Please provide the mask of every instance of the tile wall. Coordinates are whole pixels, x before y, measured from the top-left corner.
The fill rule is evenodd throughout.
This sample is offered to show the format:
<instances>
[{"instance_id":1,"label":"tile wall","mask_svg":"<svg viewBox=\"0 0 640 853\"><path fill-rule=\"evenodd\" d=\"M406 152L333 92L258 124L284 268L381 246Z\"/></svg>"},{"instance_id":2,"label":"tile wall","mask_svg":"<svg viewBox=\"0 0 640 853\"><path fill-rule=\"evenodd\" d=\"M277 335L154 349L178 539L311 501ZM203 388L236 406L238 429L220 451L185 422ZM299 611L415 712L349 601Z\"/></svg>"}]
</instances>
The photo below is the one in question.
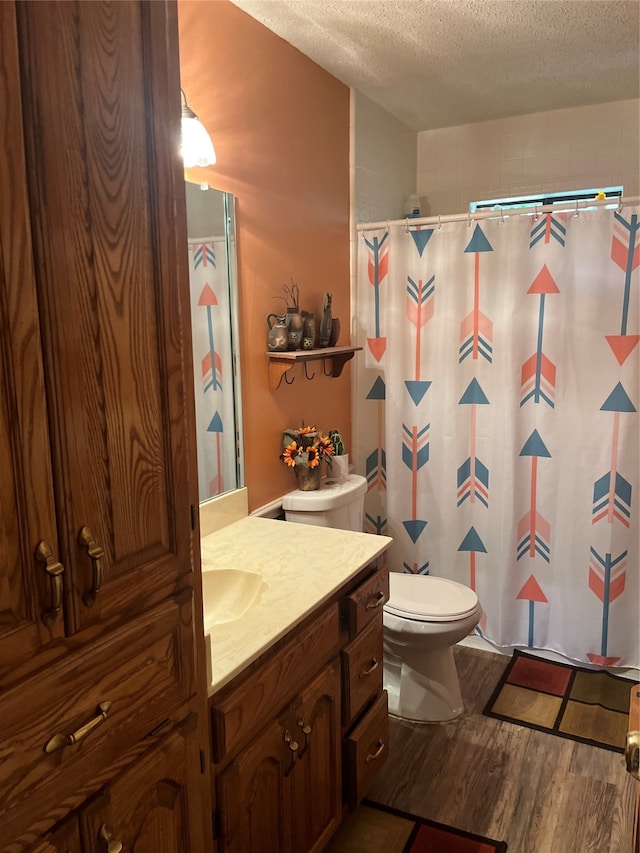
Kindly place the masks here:
<instances>
[{"instance_id":1,"label":"tile wall","mask_svg":"<svg viewBox=\"0 0 640 853\"><path fill-rule=\"evenodd\" d=\"M501 197L623 184L625 196L640 196L640 100L626 100L617 102L533 114L504 119L420 132L417 136L417 189L422 201L422 214L426 215L466 212L470 201Z\"/></svg>"}]
</instances>

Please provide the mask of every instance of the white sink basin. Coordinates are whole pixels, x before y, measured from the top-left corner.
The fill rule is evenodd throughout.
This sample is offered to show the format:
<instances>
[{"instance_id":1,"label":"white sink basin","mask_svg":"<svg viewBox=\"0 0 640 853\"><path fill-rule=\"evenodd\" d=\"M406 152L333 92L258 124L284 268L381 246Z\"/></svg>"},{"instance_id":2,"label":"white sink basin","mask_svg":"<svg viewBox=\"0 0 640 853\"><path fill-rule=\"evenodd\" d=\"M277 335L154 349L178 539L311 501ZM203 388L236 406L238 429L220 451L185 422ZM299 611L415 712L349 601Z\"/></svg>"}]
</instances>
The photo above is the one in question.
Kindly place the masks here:
<instances>
[{"instance_id":1,"label":"white sink basin","mask_svg":"<svg viewBox=\"0 0 640 853\"><path fill-rule=\"evenodd\" d=\"M214 626L235 621L243 616L253 605L258 603L263 593L268 589L268 585L259 574L243 570L225 569L204 571L202 575L203 595L204 625L206 633Z\"/></svg>"}]
</instances>

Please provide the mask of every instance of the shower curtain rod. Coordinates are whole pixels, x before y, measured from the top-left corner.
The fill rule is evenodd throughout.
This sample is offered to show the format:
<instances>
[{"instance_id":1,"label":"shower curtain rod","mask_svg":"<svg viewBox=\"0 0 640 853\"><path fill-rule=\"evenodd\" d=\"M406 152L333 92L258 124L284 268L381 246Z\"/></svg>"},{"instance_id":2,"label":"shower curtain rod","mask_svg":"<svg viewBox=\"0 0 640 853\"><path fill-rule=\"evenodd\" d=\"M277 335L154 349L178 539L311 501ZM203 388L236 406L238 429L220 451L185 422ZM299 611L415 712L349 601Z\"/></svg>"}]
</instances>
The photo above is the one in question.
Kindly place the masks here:
<instances>
[{"instance_id":1,"label":"shower curtain rod","mask_svg":"<svg viewBox=\"0 0 640 853\"><path fill-rule=\"evenodd\" d=\"M357 223L357 231L370 231L392 226L403 226L407 228L414 226L430 225L456 221L468 221L469 223L483 219L502 219L512 216L529 215L527 216L556 211L573 212L578 215L581 210L596 207L614 207L615 201L611 198L599 200L589 200L566 202L560 202L555 204L535 206L526 209L516 208L469 213L439 215L417 218L407 218L391 221L384 221L372 223ZM616 206L619 211L626 205L632 205L640 203L640 197L632 197L628 198L620 197Z\"/></svg>"}]
</instances>

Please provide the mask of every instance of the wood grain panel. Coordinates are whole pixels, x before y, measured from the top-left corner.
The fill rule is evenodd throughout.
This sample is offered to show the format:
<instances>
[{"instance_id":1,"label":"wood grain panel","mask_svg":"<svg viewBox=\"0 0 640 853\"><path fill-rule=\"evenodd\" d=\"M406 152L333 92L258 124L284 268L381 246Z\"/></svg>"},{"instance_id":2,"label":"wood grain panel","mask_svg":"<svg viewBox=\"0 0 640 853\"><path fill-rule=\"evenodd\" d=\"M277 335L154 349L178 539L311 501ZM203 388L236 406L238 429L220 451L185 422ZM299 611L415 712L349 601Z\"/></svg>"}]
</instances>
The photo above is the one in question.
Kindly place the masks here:
<instances>
[{"instance_id":1,"label":"wood grain panel","mask_svg":"<svg viewBox=\"0 0 640 853\"><path fill-rule=\"evenodd\" d=\"M36 562L35 553L39 540L47 540L54 556L58 554L45 400L39 324L33 265L20 100L20 82L15 11L12 3L1 3L0 8L0 136L4 156L0 160L0 323L3 332L0 342L0 673L8 671L20 659L34 656L40 647L63 633L63 614L48 628L42 621L43 612L50 607L51 589L42 564Z\"/></svg>"},{"instance_id":2,"label":"wood grain panel","mask_svg":"<svg viewBox=\"0 0 640 853\"><path fill-rule=\"evenodd\" d=\"M347 598L345 603L350 637L353 638L373 620L380 617L384 604L389 598L389 580L387 567L383 567L377 571L367 580L359 585Z\"/></svg>"},{"instance_id":3,"label":"wood grain panel","mask_svg":"<svg viewBox=\"0 0 640 853\"><path fill-rule=\"evenodd\" d=\"M193 689L193 675L188 652L191 643L192 601L168 601L122 630L114 633L57 666L48 679L45 673L6 692L0 705L0 729L3 733L0 749L0 837L12 838L28 828L32 815L19 808L27 803L37 806L37 814L44 814L95 776L98 768L108 766L189 699ZM106 719L82 740L49 754L45 752L45 746L55 734L69 735L92 719L102 701L111 703Z\"/></svg>"},{"instance_id":4,"label":"wood grain panel","mask_svg":"<svg viewBox=\"0 0 640 853\"><path fill-rule=\"evenodd\" d=\"M219 762L229 753L236 750L273 714L278 712L284 704L293 700L300 684L300 673L306 672L310 674L316 672L338 651L340 639L338 605L334 604L328 607L303 630L298 630L266 664L252 671L238 683L234 683L219 696L210 698L214 759Z\"/></svg>"},{"instance_id":5,"label":"wood grain panel","mask_svg":"<svg viewBox=\"0 0 640 853\"><path fill-rule=\"evenodd\" d=\"M108 617L110 612L139 608L164 596L179 576L191 571L189 498L181 305L189 286L176 259L185 249L183 226L174 227L177 199L174 192L181 166L175 146L179 125L179 82L172 62L157 74L167 50L176 49L174 33L168 28L166 4L52 2L35 7L23 3L19 17L24 79L32 102L26 120L31 195L43 205L37 223L36 257L41 303L47 315L45 373L51 405L56 494L66 510L61 518L65 552L72 574L71 625L74 630ZM92 562L78 541L79 531L87 524L104 553L104 584L91 608L83 596L92 586ZM158 183L159 174L172 177Z\"/></svg>"},{"instance_id":6,"label":"wood grain panel","mask_svg":"<svg viewBox=\"0 0 640 853\"><path fill-rule=\"evenodd\" d=\"M86 853L104 853L108 846L99 836L105 825L115 841L122 844L122 849L134 853L199 853L206 848L204 839L198 834L198 822L190 823L188 810L189 798L187 793L196 758L190 750L190 740L178 731L168 733L164 739L110 785L102 796L86 807L81 814L81 823Z\"/></svg>"},{"instance_id":7,"label":"wood grain panel","mask_svg":"<svg viewBox=\"0 0 640 853\"><path fill-rule=\"evenodd\" d=\"M350 725L365 706L382 689L383 679L383 633L382 616L380 612L377 619L372 621L366 629L348 646L341 652L343 679L342 702L342 721L345 726Z\"/></svg>"}]
</instances>

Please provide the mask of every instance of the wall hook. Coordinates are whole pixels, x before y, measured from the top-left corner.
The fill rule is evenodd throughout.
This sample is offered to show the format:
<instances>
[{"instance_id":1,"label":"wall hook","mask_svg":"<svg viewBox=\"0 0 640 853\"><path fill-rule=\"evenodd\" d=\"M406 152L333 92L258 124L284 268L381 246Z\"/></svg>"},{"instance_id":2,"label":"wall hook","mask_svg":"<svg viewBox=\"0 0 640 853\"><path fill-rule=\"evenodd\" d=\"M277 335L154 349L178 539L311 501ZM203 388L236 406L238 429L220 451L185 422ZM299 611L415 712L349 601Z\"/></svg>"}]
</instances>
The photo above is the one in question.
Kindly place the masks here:
<instances>
[{"instance_id":1,"label":"wall hook","mask_svg":"<svg viewBox=\"0 0 640 853\"><path fill-rule=\"evenodd\" d=\"M332 367L328 373L325 369L325 359L322 359L322 371L324 375L329 377L333 375L333 370Z\"/></svg>"},{"instance_id":2,"label":"wall hook","mask_svg":"<svg viewBox=\"0 0 640 853\"><path fill-rule=\"evenodd\" d=\"M286 371L283 375L283 377L285 381L286 384L291 385L295 381L295 377L293 375L292 378L290 380L287 378Z\"/></svg>"},{"instance_id":3,"label":"wall hook","mask_svg":"<svg viewBox=\"0 0 640 853\"><path fill-rule=\"evenodd\" d=\"M310 375L309 375L307 367L307 363L306 360L303 364L305 376L307 380L311 380L316 376L315 371Z\"/></svg>"}]
</instances>

